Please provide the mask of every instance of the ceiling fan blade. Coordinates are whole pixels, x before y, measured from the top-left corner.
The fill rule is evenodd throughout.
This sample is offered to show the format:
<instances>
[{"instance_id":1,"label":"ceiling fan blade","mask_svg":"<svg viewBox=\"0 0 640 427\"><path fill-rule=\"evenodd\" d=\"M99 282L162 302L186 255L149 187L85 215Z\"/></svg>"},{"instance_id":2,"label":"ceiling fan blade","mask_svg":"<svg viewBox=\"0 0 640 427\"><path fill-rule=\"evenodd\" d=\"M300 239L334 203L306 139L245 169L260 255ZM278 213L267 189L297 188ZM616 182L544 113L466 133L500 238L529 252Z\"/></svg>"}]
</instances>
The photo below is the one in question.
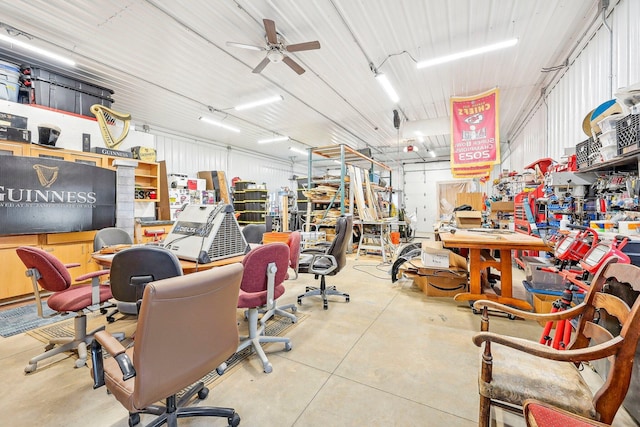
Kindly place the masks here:
<instances>
[{"instance_id":1,"label":"ceiling fan blade","mask_svg":"<svg viewBox=\"0 0 640 427\"><path fill-rule=\"evenodd\" d=\"M282 61L292 69L299 75L303 74L306 70L299 65L299 64L289 57L285 56Z\"/></svg>"},{"instance_id":2,"label":"ceiling fan blade","mask_svg":"<svg viewBox=\"0 0 640 427\"><path fill-rule=\"evenodd\" d=\"M307 42L289 45L285 48L289 52L294 52L310 50L319 49L321 48L319 41L310 41L312 42Z\"/></svg>"},{"instance_id":3,"label":"ceiling fan blade","mask_svg":"<svg viewBox=\"0 0 640 427\"><path fill-rule=\"evenodd\" d=\"M268 57L265 57L252 71L252 73L260 73L266 66L270 61Z\"/></svg>"},{"instance_id":4,"label":"ceiling fan blade","mask_svg":"<svg viewBox=\"0 0 640 427\"><path fill-rule=\"evenodd\" d=\"M232 42L226 42L226 45L230 47L236 47L246 49L261 51L266 50L264 47L257 46L240 43Z\"/></svg>"},{"instance_id":5,"label":"ceiling fan blade","mask_svg":"<svg viewBox=\"0 0 640 427\"><path fill-rule=\"evenodd\" d=\"M277 36L275 23L273 20L267 19L263 19L263 22L265 29L268 43L272 44L276 44L277 42Z\"/></svg>"}]
</instances>

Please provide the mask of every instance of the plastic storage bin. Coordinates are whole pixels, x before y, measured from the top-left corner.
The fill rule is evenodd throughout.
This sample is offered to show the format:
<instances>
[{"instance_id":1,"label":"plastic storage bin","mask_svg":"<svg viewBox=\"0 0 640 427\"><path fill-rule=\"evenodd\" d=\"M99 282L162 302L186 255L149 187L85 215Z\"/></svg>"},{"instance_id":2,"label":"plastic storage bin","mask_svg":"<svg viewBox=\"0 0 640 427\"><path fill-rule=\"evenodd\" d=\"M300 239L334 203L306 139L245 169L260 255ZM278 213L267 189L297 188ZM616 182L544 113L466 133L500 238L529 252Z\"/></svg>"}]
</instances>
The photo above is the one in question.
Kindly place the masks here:
<instances>
[{"instance_id":1,"label":"plastic storage bin","mask_svg":"<svg viewBox=\"0 0 640 427\"><path fill-rule=\"evenodd\" d=\"M17 102L20 85L19 82L20 74L20 69L17 65L4 61L0 61L0 99L9 100L7 101Z\"/></svg>"},{"instance_id":2,"label":"plastic storage bin","mask_svg":"<svg viewBox=\"0 0 640 427\"><path fill-rule=\"evenodd\" d=\"M34 67L30 67L23 70L24 75L29 77L28 86L30 90L29 103L86 116L94 117L90 110L91 106L95 104L111 107L113 100L111 96L114 91L104 88L43 69Z\"/></svg>"}]
</instances>

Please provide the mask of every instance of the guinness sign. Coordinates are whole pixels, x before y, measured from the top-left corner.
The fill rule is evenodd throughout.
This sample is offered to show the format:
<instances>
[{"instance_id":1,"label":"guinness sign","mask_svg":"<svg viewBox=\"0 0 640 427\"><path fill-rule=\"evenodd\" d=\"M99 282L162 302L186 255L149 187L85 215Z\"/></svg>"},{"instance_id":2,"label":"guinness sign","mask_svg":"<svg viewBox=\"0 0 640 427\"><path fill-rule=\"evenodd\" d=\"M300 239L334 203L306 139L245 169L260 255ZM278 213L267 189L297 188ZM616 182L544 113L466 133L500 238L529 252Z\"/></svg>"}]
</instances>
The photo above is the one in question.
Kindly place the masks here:
<instances>
[{"instance_id":1,"label":"guinness sign","mask_svg":"<svg viewBox=\"0 0 640 427\"><path fill-rule=\"evenodd\" d=\"M78 163L42 158L11 156L0 156L0 233L4 235L85 231L115 226L115 171Z\"/></svg>"}]
</instances>

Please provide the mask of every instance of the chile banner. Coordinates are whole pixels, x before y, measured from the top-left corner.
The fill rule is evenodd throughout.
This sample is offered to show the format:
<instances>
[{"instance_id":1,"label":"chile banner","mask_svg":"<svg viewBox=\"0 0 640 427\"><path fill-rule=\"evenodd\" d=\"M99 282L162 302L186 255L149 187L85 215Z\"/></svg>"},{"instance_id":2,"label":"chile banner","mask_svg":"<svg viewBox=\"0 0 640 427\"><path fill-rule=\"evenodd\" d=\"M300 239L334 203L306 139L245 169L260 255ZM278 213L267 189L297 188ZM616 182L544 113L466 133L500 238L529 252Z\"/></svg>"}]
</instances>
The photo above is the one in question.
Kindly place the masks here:
<instances>
[{"instance_id":1,"label":"chile banner","mask_svg":"<svg viewBox=\"0 0 640 427\"><path fill-rule=\"evenodd\" d=\"M453 177L479 177L488 175L493 165L500 163L499 141L499 91L497 88L471 97L452 97L450 101L451 111L451 165Z\"/></svg>"}]
</instances>

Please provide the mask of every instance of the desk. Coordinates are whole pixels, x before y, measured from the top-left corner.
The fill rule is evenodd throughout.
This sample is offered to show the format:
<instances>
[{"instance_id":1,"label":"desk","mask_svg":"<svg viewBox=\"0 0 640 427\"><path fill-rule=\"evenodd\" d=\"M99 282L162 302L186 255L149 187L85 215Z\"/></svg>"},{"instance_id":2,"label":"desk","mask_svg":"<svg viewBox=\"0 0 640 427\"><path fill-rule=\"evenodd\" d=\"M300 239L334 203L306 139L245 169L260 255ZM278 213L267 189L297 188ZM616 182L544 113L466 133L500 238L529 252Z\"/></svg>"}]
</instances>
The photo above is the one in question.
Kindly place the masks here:
<instances>
[{"instance_id":1,"label":"desk","mask_svg":"<svg viewBox=\"0 0 640 427\"><path fill-rule=\"evenodd\" d=\"M498 234L487 232L475 232L467 230L457 230L455 234L449 233L439 233L444 247L455 248L469 248L470 289L469 293L460 293L453 298L457 301L474 301L484 299L491 300L525 310L533 310L528 302L512 297L512 250L531 250L546 251L553 250L542 239L515 232L506 232L502 231ZM500 295L482 293L481 271L490 267L498 269L501 273L501 290ZM498 250L500 254L500 260L494 259L487 254L487 250Z\"/></svg>"},{"instance_id":2,"label":"desk","mask_svg":"<svg viewBox=\"0 0 640 427\"><path fill-rule=\"evenodd\" d=\"M204 271L216 267L243 261L244 255L241 256L231 257L215 261L205 264L196 264L195 262L183 260L179 260L184 274L189 274L198 271ZM114 254L101 254L97 252L92 254L92 259L99 265L106 268L110 268Z\"/></svg>"}]
</instances>

